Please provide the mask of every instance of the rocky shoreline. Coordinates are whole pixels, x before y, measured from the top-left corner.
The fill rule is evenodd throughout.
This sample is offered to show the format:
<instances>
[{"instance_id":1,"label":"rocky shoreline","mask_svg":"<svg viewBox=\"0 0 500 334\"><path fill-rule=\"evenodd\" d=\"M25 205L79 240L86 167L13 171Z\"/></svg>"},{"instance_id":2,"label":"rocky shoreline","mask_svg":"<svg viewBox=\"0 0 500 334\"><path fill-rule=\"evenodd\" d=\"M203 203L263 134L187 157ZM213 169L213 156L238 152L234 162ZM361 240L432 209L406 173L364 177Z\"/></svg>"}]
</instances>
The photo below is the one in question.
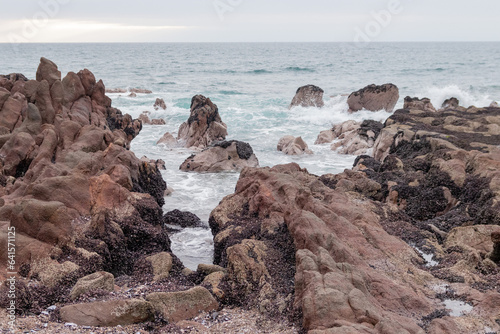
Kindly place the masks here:
<instances>
[{"instance_id":1,"label":"rocky shoreline","mask_svg":"<svg viewBox=\"0 0 500 334\"><path fill-rule=\"evenodd\" d=\"M128 148L142 128L142 123L112 107L102 80L98 82L90 71L70 72L64 79L54 63L42 58L34 81L18 73L0 77L0 240L2 249L7 249L7 226L16 227L16 270L19 274L16 284L17 329L53 333L79 332L110 333L197 333L239 332L335 334L352 333L493 333L500 330L500 108L493 106L487 108L461 107L457 99L449 99L437 112L428 99L405 98L405 108L395 111L384 124L370 121L337 125L318 136L318 142L327 143L340 139L331 149L359 155L352 169L339 174L313 175L295 163L261 168L250 145L239 141L225 141L227 130L214 103L200 94L192 98L190 118L182 125L177 136L166 136L169 145L180 145L201 151L185 160L181 170L196 172L242 171L234 193L224 198L211 214L209 224L214 237L214 264L199 265L197 271L187 269L171 251L168 224L190 226L200 221L193 214L176 210L163 215L162 207L167 186L160 173L161 162L137 158ZM389 84L381 86L370 85L350 95L350 111L362 109L393 109L400 94L395 86ZM323 106L323 89L311 85L299 88L290 106ZM277 148L288 154L311 153L301 138L285 137ZM6 257L2 258L0 306L7 307ZM468 312L458 315L448 307L455 303ZM0 324L7 329L8 314L2 310Z\"/></svg>"}]
</instances>

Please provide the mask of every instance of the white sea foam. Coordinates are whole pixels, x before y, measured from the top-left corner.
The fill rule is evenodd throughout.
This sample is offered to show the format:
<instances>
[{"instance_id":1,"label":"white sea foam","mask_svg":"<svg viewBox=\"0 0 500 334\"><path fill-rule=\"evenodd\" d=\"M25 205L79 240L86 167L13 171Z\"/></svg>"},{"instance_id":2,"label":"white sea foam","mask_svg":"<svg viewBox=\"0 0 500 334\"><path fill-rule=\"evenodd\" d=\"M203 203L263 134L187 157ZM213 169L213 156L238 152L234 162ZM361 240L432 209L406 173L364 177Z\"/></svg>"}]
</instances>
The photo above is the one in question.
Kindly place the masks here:
<instances>
[{"instance_id":1,"label":"white sea foam","mask_svg":"<svg viewBox=\"0 0 500 334\"><path fill-rule=\"evenodd\" d=\"M456 85L450 85L442 87L437 87L435 86L423 89L419 91L415 92L414 96L421 98L426 97L430 98L435 108L439 109L445 100L455 96L460 102L460 106L468 107L473 105L477 107L485 107L489 106L492 101L491 97L487 94L473 93L462 88Z\"/></svg>"}]
</instances>

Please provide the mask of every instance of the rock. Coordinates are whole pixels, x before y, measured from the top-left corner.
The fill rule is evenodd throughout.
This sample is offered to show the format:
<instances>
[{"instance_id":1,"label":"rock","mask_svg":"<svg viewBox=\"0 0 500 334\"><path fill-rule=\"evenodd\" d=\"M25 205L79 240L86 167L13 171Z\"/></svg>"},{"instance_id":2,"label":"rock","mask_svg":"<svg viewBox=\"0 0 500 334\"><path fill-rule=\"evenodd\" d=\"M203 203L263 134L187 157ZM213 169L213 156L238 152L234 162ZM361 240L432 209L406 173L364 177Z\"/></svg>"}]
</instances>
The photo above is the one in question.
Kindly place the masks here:
<instances>
[{"instance_id":1,"label":"rock","mask_svg":"<svg viewBox=\"0 0 500 334\"><path fill-rule=\"evenodd\" d=\"M386 84L379 86L372 84L358 91L351 93L348 98L349 111L352 112L358 111L364 109L371 111L385 110L388 112L392 112L399 98L399 90L394 84Z\"/></svg>"},{"instance_id":2,"label":"rock","mask_svg":"<svg viewBox=\"0 0 500 334\"><path fill-rule=\"evenodd\" d=\"M499 106L498 102L494 101L488 106L491 108L499 108ZM1 107L1 102L0 105Z\"/></svg>"},{"instance_id":3,"label":"rock","mask_svg":"<svg viewBox=\"0 0 500 334\"><path fill-rule=\"evenodd\" d=\"M186 291L165 293L161 292L156 293L152 293L146 296L146 300L150 302L153 306L155 311L159 312L162 316L170 322L176 322L182 320L186 320L194 317L203 311L207 312L217 310L219 306L217 302L213 297L208 290L199 286Z\"/></svg>"},{"instance_id":4,"label":"rock","mask_svg":"<svg viewBox=\"0 0 500 334\"><path fill-rule=\"evenodd\" d=\"M139 115L138 119L141 120L142 124L151 124L151 121L149 117L149 113L148 111L144 111Z\"/></svg>"},{"instance_id":5,"label":"rock","mask_svg":"<svg viewBox=\"0 0 500 334\"><path fill-rule=\"evenodd\" d=\"M279 141L277 146L277 150L282 152L288 155L295 155L310 154L314 154L308 147L301 137L296 138L292 136L283 136Z\"/></svg>"},{"instance_id":6,"label":"rock","mask_svg":"<svg viewBox=\"0 0 500 334\"><path fill-rule=\"evenodd\" d=\"M113 88L115 89L106 89L105 92L108 93L126 93L127 91L127 89L117 88Z\"/></svg>"},{"instance_id":7,"label":"rock","mask_svg":"<svg viewBox=\"0 0 500 334\"><path fill-rule=\"evenodd\" d=\"M153 107L154 107L155 110L159 110L160 108L164 110L168 109L167 108L166 104L163 99L159 98L157 98Z\"/></svg>"},{"instance_id":8,"label":"rock","mask_svg":"<svg viewBox=\"0 0 500 334\"><path fill-rule=\"evenodd\" d=\"M142 130L141 122L111 106L111 99L105 95L105 87L102 80L97 81L89 70L71 72L62 80L56 65L43 57L37 71L37 80L25 81L21 75L0 78L2 87L6 85L16 93L0 88L0 98L3 104L0 113L0 217L16 228L16 263L19 267L31 268L30 276L33 280L38 276L40 283L27 285L27 293L38 297L40 289L48 289L47 298L66 298L77 279L95 272L106 271L114 275L132 275L137 261L152 254L171 251L167 232L161 225L166 184L161 175L158 162L141 161L130 150L130 141ZM38 312L45 299L35 303L18 305L22 313ZM95 255L89 259L74 251L75 246ZM0 265L6 265L6 259L0 259Z\"/></svg>"},{"instance_id":9,"label":"rock","mask_svg":"<svg viewBox=\"0 0 500 334\"><path fill-rule=\"evenodd\" d=\"M383 229L381 217L373 213L373 204L359 194L375 194L381 190L380 184L368 179L365 173L345 172L345 180L353 183L352 191L337 190L338 184L327 182L326 178L315 176L302 169L296 163L266 168L247 168L242 171L234 194L225 197L211 215L209 223L214 235L214 263L227 268L228 275L225 284L226 299L247 304L263 313L276 316L286 314L290 307L300 308L303 313L304 331L321 330L335 330L341 321L347 329L365 322L371 328L381 328L374 333L403 332L418 333L422 331L417 324L422 316L431 313L433 302L422 293L428 289L419 282L427 281L430 275L411 266L413 275L408 275L409 263L417 256L412 248ZM381 265L387 260L391 266Z\"/></svg>"},{"instance_id":10,"label":"rock","mask_svg":"<svg viewBox=\"0 0 500 334\"><path fill-rule=\"evenodd\" d=\"M490 256L490 259L494 262L498 264L500 264L500 232L498 231L496 231L491 233L491 239L493 243L493 249Z\"/></svg>"},{"instance_id":11,"label":"rock","mask_svg":"<svg viewBox=\"0 0 500 334\"><path fill-rule=\"evenodd\" d=\"M334 129L331 129L327 130L321 131L317 138L315 142L315 145L330 143L337 138L336 137L336 136L333 130Z\"/></svg>"},{"instance_id":12,"label":"rock","mask_svg":"<svg viewBox=\"0 0 500 334\"><path fill-rule=\"evenodd\" d=\"M188 172L206 172L213 173L225 171L239 171L246 167L254 167L259 166L258 160L249 144L238 141L223 141L221 142L216 142L198 154L189 157L180 165L180 170Z\"/></svg>"},{"instance_id":13,"label":"rock","mask_svg":"<svg viewBox=\"0 0 500 334\"><path fill-rule=\"evenodd\" d=\"M223 300L225 296L225 294L221 284L222 284L223 280L226 276L226 273L222 271L218 271L210 274L206 276L201 284L201 286L205 287L206 288L214 295L219 299L217 300Z\"/></svg>"},{"instance_id":14,"label":"rock","mask_svg":"<svg viewBox=\"0 0 500 334\"><path fill-rule=\"evenodd\" d=\"M43 57L40 60L40 64L37 70L36 75L36 80L40 82L44 80L46 80L49 84L51 87L57 80L61 80L61 73L58 69L57 65L51 61Z\"/></svg>"},{"instance_id":15,"label":"rock","mask_svg":"<svg viewBox=\"0 0 500 334\"><path fill-rule=\"evenodd\" d=\"M440 111L447 110L451 110L456 109L459 107L459 103L460 103L458 99L454 97L452 97L450 98L445 100L442 105Z\"/></svg>"},{"instance_id":16,"label":"rock","mask_svg":"<svg viewBox=\"0 0 500 334\"><path fill-rule=\"evenodd\" d=\"M157 141L157 145L162 144L163 144L168 147L173 147L177 145L177 141L173 135L170 133L168 132L164 134L162 138L161 138Z\"/></svg>"},{"instance_id":17,"label":"rock","mask_svg":"<svg viewBox=\"0 0 500 334\"><path fill-rule=\"evenodd\" d=\"M146 261L150 262L153 269L154 281L159 281L169 277L173 264L173 259L170 253L163 252L147 257Z\"/></svg>"},{"instance_id":18,"label":"rock","mask_svg":"<svg viewBox=\"0 0 500 334\"><path fill-rule=\"evenodd\" d=\"M484 253L489 253L493 251L492 233L500 233L500 226L490 225L474 225L476 226L459 227L455 228L448 233L445 243L445 247L448 248L456 246L464 247L465 246L470 247Z\"/></svg>"},{"instance_id":19,"label":"rock","mask_svg":"<svg viewBox=\"0 0 500 334\"><path fill-rule=\"evenodd\" d=\"M163 216L163 223L166 224L178 226L185 228L199 227L203 225L200 219L195 214L188 212L183 212L179 210L174 210L167 213Z\"/></svg>"},{"instance_id":20,"label":"rock","mask_svg":"<svg viewBox=\"0 0 500 334\"><path fill-rule=\"evenodd\" d=\"M92 72L87 69L86 69L79 71L77 74L85 90L85 95L90 96L92 96L96 83L96 79Z\"/></svg>"},{"instance_id":21,"label":"rock","mask_svg":"<svg viewBox=\"0 0 500 334\"><path fill-rule=\"evenodd\" d=\"M300 87L297 91L289 107L290 110L293 106L312 107L324 107L323 96L324 91L320 88L316 86L312 85L305 85L307 86Z\"/></svg>"},{"instance_id":22,"label":"rock","mask_svg":"<svg viewBox=\"0 0 500 334\"><path fill-rule=\"evenodd\" d=\"M201 95L197 95L192 98L190 116L187 122L184 123L180 126L177 139L182 142L185 147L194 147L203 148L208 146L215 141L224 140L227 135L227 126L223 123L219 114L217 106L211 102L211 100Z\"/></svg>"},{"instance_id":23,"label":"rock","mask_svg":"<svg viewBox=\"0 0 500 334\"><path fill-rule=\"evenodd\" d=\"M436 110L429 99L428 98L424 98L420 99L416 97L412 98L410 96L406 96L404 100L404 109L413 109L426 111L431 112L436 112Z\"/></svg>"},{"instance_id":24,"label":"rock","mask_svg":"<svg viewBox=\"0 0 500 334\"><path fill-rule=\"evenodd\" d=\"M55 287L60 284L62 280L66 279L68 276L75 275L80 267L72 262L68 261L61 263L51 260L41 260L43 261L36 262L32 264L30 273L30 277L37 276L43 284L49 287Z\"/></svg>"},{"instance_id":25,"label":"rock","mask_svg":"<svg viewBox=\"0 0 500 334\"><path fill-rule=\"evenodd\" d=\"M137 94L134 92L132 92L127 96L132 97L137 97Z\"/></svg>"},{"instance_id":26,"label":"rock","mask_svg":"<svg viewBox=\"0 0 500 334\"><path fill-rule=\"evenodd\" d=\"M316 142L328 142L328 140L332 141L335 139L339 139L337 142L331 145L331 149L336 151L340 154L344 154L359 155L367 153L373 146L383 126L383 124L379 122L370 120L366 120L360 123L351 120L340 124L335 125L332 130L320 133Z\"/></svg>"},{"instance_id":27,"label":"rock","mask_svg":"<svg viewBox=\"0 0 500 334\"><path fill-rule=\"evenodd\" d=\"M100 271L90 275L80 278L72 289L70 293L70 299L77 299L80 295L88 293L97 290L102 290L111 292L114 291L114 276L110 273Z\"/></svg>"},{"instance_id":28,"label":"rock","mask_svg":"<svg viewBox=\"0 0 500 334\"><path fill-rule=\"evenodd\" d=\"M131 93L144 94L152 94L152 91L151 90L135 88L131 88L130 91Z\"/></svg>"},{"instance_id":29,"label":"rock","mask_svg":"<svg viewBox=\"0 0 500 334\"><path fill-rule=\"evenodd\" d=\"M151 125L165 125L166 123L164 119L152 119L151 121Z\"/></svg>"},{"instance_id":30,"label":"rock","mask_svg":"<svg viewBox=\"0 0 500 334\"><path fill-rule=\"evenodd\" d=\"M75 323L81 326L109 327L130 325L154 320L153 309L150 303L140 299L129 299L127 300L115 300L82 304L76 304L64 306L60 310L60 316L63 321L68 322Z\"/></svg>"},{"instance_id":31,"label":"rock","mask_svg":"<svg viewBox=\"0 0 500 334\"><path fill-rule=\"evenodd\" d=\"M225 273L226 271L226 269L220 266L211 264L199 264L197 268L197 272L204 276L208 276L209 275L217 272L221 272Z\"/></svg>"}]
</instances>

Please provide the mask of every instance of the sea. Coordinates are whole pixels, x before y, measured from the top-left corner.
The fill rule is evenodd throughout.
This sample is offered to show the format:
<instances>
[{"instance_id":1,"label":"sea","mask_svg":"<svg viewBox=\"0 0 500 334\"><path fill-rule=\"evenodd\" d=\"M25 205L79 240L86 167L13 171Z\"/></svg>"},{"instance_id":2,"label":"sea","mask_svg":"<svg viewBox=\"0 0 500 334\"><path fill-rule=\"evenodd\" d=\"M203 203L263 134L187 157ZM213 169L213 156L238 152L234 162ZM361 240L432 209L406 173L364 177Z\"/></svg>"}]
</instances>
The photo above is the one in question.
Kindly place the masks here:
<instances>
[{"instance_id":1,"label":"sea","mask_svg":"<svg viewBox=\"0 0 500 334\"><path fill-rule=\"evenodd\" d=\"M351 167L356 157L338 154L330 149L330 145L313 145L319 132L347 120L360 121L370 119L384 122L390 115L387 111L347 113L347 95L370 84L393 83L399 87L400 97L397 108L402 108L404 96L428 97L437 108L449 97L457 97L463 106L489 106L491 102L500 100L500 43L467 42L431 43L374 43L220 43L82 44L0 44L0 74L19 72L34 80L40 57L45 57L55 62L63 74L87 68L109 88L139 88L151 90L153 94L138 94L135 98L124 94L110 94L113 106L137 118L143 111L151 111L150 118L163 118L167 124L159 126L146 125L132 143L131 149L137 156L165 160L166 168L161 174L174 192L165 199L164 212L177 209L194 213L206 224L206 228L187 228L171 235L173 252L190 268L195 270L198 263L212 263L213 241L208 225L209 214L225 196L234 192L239 173L233 172L214 174L185 173L179 170L181 163L193 152L185 148L169 148L155 143L168 131L176 135L179 126L189 118L191 98L198 93L209 97L218 106L220 115L228 127L228 140L236 139L250 143L262 166L296 162L313 174L338 173ZM317 85L325 91L323 108L288 108L297 88L308 84ZM285 135L301 136L315 154L299 156L287 156L276 150L278 140ZM152 106L157 98L164 98L168 109L155 111Z\"/></svg>"}]
</instances>

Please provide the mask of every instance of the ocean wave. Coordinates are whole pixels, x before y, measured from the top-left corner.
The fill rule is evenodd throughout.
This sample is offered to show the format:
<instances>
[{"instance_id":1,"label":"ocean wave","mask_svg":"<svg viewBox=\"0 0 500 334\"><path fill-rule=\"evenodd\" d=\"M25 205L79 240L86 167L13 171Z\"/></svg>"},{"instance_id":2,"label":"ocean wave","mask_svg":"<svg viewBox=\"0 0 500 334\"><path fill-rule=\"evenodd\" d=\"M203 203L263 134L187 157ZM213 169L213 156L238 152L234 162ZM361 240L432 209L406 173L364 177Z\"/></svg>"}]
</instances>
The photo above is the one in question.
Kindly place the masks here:
<instances>
[{"instance_id":1,"label":"ocean wave","mask_svg":"<svg viewBox=\"0 0 500 334\"><path fill-rule=\"evenodd\" d=\"M315 72L315 70L310 68L304 67L288 67L284 70L288 71L297 72Z\"/></svg>"},{"instance_id":2,"label":"ocean wave","mask_svg":"<svg viewBox=\"0 0 500 334\"><path fill-rule=\"evenodd\" d=\"M221 90L217 92L220 94L227 95L243 95L245 94L235 90Z\"/></svg>"},{"instance_id":3,"label":"ocean wave","mask_svg":"<svg viewBox=\"0 0 500 334\"><path fill-rule=\"evenodd\" d=\"M442 87L437 87L435 86L429 87L417 92L413 95L421 98L424 97L430 98L435 108L440 108L443 102L447 99L453 97L457 98L460 102L460 106L468 107L473 105L477 107L482 107L489 106L493 99L489 95L470 91L472 87L468 89L464 89L456 85L449 85Z\"/></svg>"},{"instance_id":4,"label":"ocean wave","mask_svg":"<svg viewBox=\"0 0 500 334\"><path fill-rule=\"evenodd\" d=\"M257 70L253 70L246 73L261 74L269 74L274 72L263 69L255 69Z\"/></svg>"}]
</instances>

